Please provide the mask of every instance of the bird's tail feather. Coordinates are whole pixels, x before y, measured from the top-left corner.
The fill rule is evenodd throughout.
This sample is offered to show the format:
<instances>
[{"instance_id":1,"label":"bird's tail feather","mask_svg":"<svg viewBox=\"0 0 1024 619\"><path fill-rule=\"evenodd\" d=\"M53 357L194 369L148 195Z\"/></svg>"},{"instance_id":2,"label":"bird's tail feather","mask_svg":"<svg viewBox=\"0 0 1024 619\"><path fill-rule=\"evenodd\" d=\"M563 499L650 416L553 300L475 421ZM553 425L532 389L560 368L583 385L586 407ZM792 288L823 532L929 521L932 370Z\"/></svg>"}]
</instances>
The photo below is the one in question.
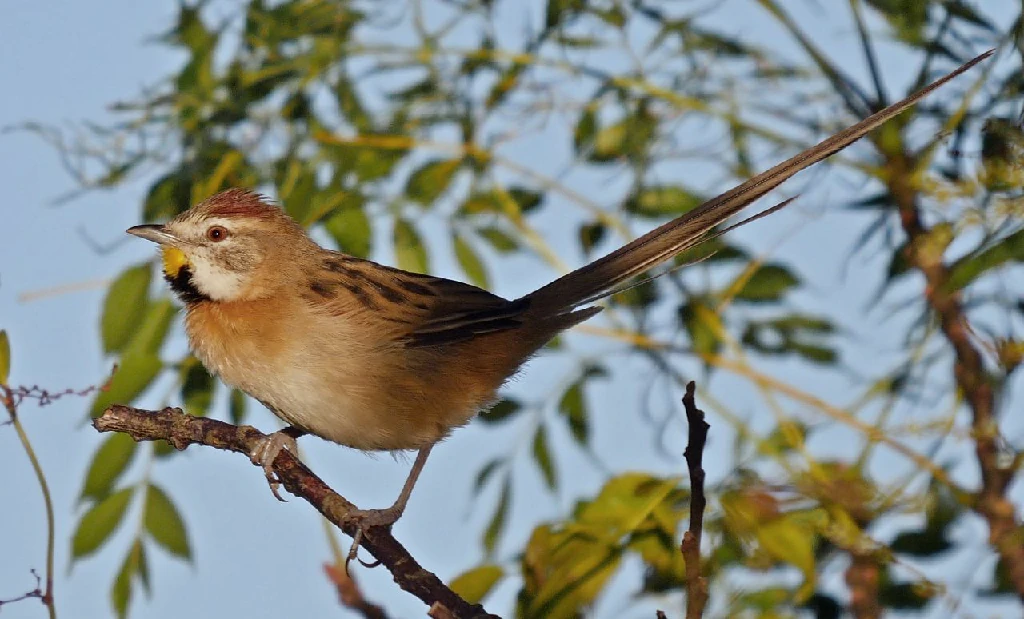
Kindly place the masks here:
<instances>
[{"instance_id":1,"label":"bird's tail feather","mask_svg":"<svg viewBox=\"0 0 1024 619\"><path fill-rule=\"evenodd\" d=\"M991 50L976 57L945 76L904 99L891 105L732 189L707 201L698 207L642 236L613 252L552 282L527 296L530 301L530 311L540 316L562 313L607 295L623 282L706 240L709 231L763 196L798 172L841 150L901 112L915 104L922 98L991 55Z\"/></svg>"}]
</instances>

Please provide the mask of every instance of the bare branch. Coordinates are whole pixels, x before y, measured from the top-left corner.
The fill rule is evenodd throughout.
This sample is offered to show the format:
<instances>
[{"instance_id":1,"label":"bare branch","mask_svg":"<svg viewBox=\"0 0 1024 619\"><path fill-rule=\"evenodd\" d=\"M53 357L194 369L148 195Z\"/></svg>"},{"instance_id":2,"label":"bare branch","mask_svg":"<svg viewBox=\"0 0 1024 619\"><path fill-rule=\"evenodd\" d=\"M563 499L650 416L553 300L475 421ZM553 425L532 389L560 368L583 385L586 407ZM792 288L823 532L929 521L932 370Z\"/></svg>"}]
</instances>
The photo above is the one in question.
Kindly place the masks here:
<instances>
[{"instance_id":1,"label":"bare branch","mask_svg":"<svg viewBox=\"0 0 1024 619\"><path fill-rule=\"evenodd\" d=\"M691 381L687 384L683 402L689 427L687 447L684 452L691 482L689 529L685 532L681 545L681 552L685 561L687 599L685 619L698 619L702 616L709 596L707 579L701 575L700 552L704 511L706 507L706 497L704 488L705 472L702 467L703 454L710 425L706 422L704 412L697 408L695 402L695 383Z\"/></svg>"},{"instance_id":2,"label":"bare branch","mask_svg":"<svg viewBox=\"0 0 1024 619\"><path fill-rule=\"evenodd\" d=\"M194 443L249 455L266 435L251 426L237 426L211 419L192 417L175 408L149 411L114 404L92 422L99 432L124 432L136 440L165 440L181 451ZM429 605L440 603L457 619L491 617L480 605L469 604L450 589L433 573L423 568L393 536L388 527L371 527L363 534L361 546L390 571L399 586ZM282 450L273 463L273 469L284 487L294 495L306 501L348 536L355 536L357 523L349 519L356 506L335 492L287 450Z\"/></svg>"}]
</instances>

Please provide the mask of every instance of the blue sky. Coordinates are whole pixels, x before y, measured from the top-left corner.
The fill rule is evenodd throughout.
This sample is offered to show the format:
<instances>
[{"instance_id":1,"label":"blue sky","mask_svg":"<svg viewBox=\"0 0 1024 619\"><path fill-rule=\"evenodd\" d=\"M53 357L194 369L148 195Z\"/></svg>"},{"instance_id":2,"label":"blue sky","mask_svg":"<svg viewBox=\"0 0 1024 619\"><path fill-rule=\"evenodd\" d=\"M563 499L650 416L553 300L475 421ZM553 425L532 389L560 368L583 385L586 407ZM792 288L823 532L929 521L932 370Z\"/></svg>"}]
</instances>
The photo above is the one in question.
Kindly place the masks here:
<instances>
[{"instance_id":1,"label":"blue sky","mask_svg":"<svg viewBox=\"0 0 1024 619\"><path fill-rule=\"evenodd\" d=\"M113 192L92 192L57 206L54 199L75 188L52 148L30 133L16 131L0 134L0 185L5 189L0 218L0 327L9 330L13 351L13 382L54 388L83 387L103 380L113 364L100 351L97 328L105 281L130 264L152 257L152 247L126 238L122 230L135 224L145 182L134 182ZM319 570L329 553L317 514L297 499L281 505L270 495L259 471L238 455L193 448L157 468L155 478L181 505L192 536L194 566L155 553L151 556L155 595L134 608L139 617L220 616L272 617L337 614L337 600ZM0 127L32 120L63 126L82 120L104 121L110 102L131 97L172 70L179 59L173 53L146 40L168 28L175 3L113 1L86 3L61 0L49 3L9 3L0 26ZM571 480L572 495L549 496L519 445L530 438L527 427L489 429L473 423L435 450L396 534L425 565L446 579L475 564L481 555L478 532L491 513L493 487L475 509L468 498L476 471L496 453L520 449L515 506L505 548L519 548L535 521L565 513L576 496L595 493L603 481L602 473L577 454L558 454L558 466ZM108 588L130 532L122 530L109 548L69 569L69 544L83 474L100 439L84 422L88 401L69 397L43 409L25 403L21 416L39 453L55 497L58 529L57 597L63 616L100 617L109 614ZM849 279L834 279L850 247L850 228L865 222L847 213L820 217L831 198L851 188L835 183L815 192L784 214L742 231L739 237L764 251L783 243L785 259L798 262L810 286L799 295L803 308L825 312L835 309L853 334L874 328L878 318L865 311L863 292L876 284L869 274L878 270L877 261L857 260ZM0 427L0 468L6 471L0 525L0 599L15 596L35 586L28 569L42 569L45 530L38 490L12 430ZM649 452L652 430L621 412L635 407L647 366L635 358L620 363L615 379L588 392L602 414L594 443L609 470L648 469L667 475L680 473L681 459ZM374 458L314 439L303 442L308 462L335 488L362 507L388 505L400 487L409 464L383 456ZM357 571L366 595L397 616L423 616L423 605L395 587L386 571ZM783 361L772 370L788 380L806 379L832 402L842 405L853 392L851 377L812 373ZM542 358L534 362L513 389L543 394L558 387L565 364ZM723 377L709 386L718 393L736 397L730 404L743 415L758 415L758 399L748 385ZM501 293L520 294L546 277L522 265L496 274ZM713 478L727 473L729 434L720 429L707 463ZM646 616L653 606L638 607L613 594L597 608L601 615ZM855 59L853 33L826 30L823 36L835 35L838 58ZM3 608L3 617L41 617L43 610L31 601ZM268 431L277 427L272 416L254 406L249 422ZM615 348L582 335L572 341L591 354ZM826 439L819 448L853 454L856 445ZM848 360L854 371L872 367L872 350ZM760 27L756 16L741 16L735 29L746 34ZM959 531L967 539L984 540L984 528L970 522ZM621 593L635 585L635 565L613 585ZM666 442L682 446L683 427L674 424ZM83 290L23 297L72 284ZM501 612L513 589L505 586L494 609ZM450 265L441 263L442 275L459 276ZM883 327L899 334L898 323ZM850 72L862 76L858 62Z\"/></svg>"}]
</instances>

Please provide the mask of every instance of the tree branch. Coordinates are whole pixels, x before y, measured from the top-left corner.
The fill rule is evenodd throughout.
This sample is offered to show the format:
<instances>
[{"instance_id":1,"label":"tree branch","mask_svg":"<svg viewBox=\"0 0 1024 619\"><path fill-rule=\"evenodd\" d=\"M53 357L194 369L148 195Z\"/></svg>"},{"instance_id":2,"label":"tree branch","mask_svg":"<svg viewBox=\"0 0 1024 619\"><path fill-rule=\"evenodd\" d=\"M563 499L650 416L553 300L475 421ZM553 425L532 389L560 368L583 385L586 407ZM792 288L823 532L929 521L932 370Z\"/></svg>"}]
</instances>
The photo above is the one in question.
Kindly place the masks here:
<instances>
[{"instance_id":1,"label":"tree branch","mask_svg":"<svg viewBox=\"0 0 1024 619\"><path fill-rule=\"evenodd\" d=\"M879 599L880 577L880 568L877 560L870 553L858 552L850 552L851 562L845 573L845 581L850 592L850 599L849 606L851 614L857 619L876 619L882 616L882 610Z\"/></svg>"},{"instance_id":2,"label":"tree branch","mask_svg":"<svg viewBox=\"0 0 1024 619\"><path fill-rule=\"evenodd\" d=\"M92 422L99 432L124 432L137 441L150 440L165 440L181 451L194 443L249 455L266 435L251 426L237 426L211 419L192 417L173 407L151 412L115 404ZM361 546L390 571L398 585L430 606L440 604L451 612L451 616L459 619L468 618L493 617L482 606L469 604L450 589L433 573L423 568L393 536L388 527L372 527L363 534ZM335 492L287 450L282 450L273 463L273 469L284 487L294 495L306 501L347 535L354 536L358 527L348 517L357 507Z\"/></svg>"},{"instance_id":3,"label":"tree branch","mask_svg":"<svg viewBox=\"0 0 1024 619\"><path fill-rule=\"evenodd\" d=\"M700 548L706 499L704 487L705 473L702 467L703 454L710 426L705 420L705 413L697 408L695 402L695 383L691 381L687 384L683 402L688 423L688 443L684 453L691 481L689 529L685 532L681 546L681 552L685 561L686 587L687 592L686 619L701 619L709 595L707 579L701 575Z\"/></svg>"},{"instance_id":4,"label":"tree branch","mask_svg":"<svg viewBox=\"0 0 1024 619\"><path fill-rule=\"evenodd\" d=\"M938 318L941 330L954 352L954 379L971 412L975 454L980 469L981 487L975 496L973 510L987 521L990 533L990 541L1006 568L1011 583L1019 598L1024 602L1024 546L1021 542L1022 533L1015 507L1006 494L1015 474L1014 470L1001 464L999 428L995 408L993 381L986 371L981 353L971 339L966 314L958 292L948 290L949 269L940 256L928 251L929 229L922 220L918 200L918 191L913 184L917 162L914 156L902 151L894 152L879 145L879 150L887 155L888 189L898 209L901 226L908 238L905 253L906 260L924 276L926 283L924 295L928 305Z\"/></svg>"}]
</instances>

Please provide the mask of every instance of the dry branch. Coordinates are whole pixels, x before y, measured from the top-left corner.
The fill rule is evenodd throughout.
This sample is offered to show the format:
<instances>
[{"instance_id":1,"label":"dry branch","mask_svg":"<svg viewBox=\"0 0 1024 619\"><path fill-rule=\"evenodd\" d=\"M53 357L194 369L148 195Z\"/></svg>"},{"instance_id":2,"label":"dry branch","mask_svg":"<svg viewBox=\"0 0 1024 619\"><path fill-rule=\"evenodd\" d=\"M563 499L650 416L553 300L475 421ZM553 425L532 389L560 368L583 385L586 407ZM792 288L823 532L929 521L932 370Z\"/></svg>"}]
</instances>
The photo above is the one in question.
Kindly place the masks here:
<instances>
[{"instance_id":1,"label":"dry branch","mask_svg":"<svg viewBox=\"0 0 1024 619\"><path fill-rule=\"evenodd\" d=\"M706 498L704 486L705 472L702 467L703 454L710 425L706 422L704 412L697 408L695 402L695 383L691 381L687 384L683 402L688 423L688 442L684 454L688 469L691 483L689 529L685 532L681 545L681 552L685 561L686 585L687 592L686 619L698 619L702 616L709 596L707 579L701 575L700 552L704 513L706 506Z\"/></svg>"},{"instance_id":2,"label":"dry branch","mask_svg":"<svg viewBox=\"0 0 1024 619\"><path fill-rule=\"evenodd\" d=\"M151 411L116 405L92 421L99 432L124 432L137 441L165 440L181 451L194 443L249 455L266 435L251 426L237 426L211 419L193 417L173 408ZM479 605L469 604L450 589L433 573L423 568L393 536L388 527L372 527L363 534L361 546L391 573L398 585L430 606L440 604L451 612L451 616L459 619L493 617ZM306 501L347 535L354 536L358 527L348 517L357 507L335 492L287 450L282 450L273 463L273 470L286 490Z\"/></svg>"}]
</instances>

